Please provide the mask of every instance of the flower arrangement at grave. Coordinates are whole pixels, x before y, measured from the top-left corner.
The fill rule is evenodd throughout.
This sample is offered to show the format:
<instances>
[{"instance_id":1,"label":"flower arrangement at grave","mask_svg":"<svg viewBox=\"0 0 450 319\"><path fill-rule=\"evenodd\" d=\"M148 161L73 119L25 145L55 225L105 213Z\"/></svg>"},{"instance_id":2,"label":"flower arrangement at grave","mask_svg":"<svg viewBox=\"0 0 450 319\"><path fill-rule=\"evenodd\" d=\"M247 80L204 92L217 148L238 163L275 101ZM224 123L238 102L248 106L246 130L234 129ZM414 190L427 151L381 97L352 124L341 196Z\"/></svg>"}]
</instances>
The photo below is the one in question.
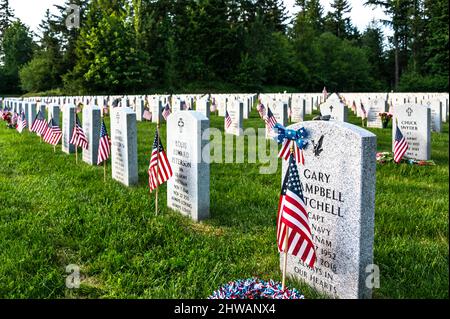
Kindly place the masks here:
<instances>
[{"instance_id":1,"label":"flower arrangement at grave","mask_svg":"<svg viewBox=\"0 0 450 319\"><path fill-rule=\"evenodd\" d=\"M16 127L16 123L14 123L14 120L12 115L11 112L3 112L2 115L2 119L6 122L6 126L9 128L15 129Z\"/></svg>"},{"instance_id":2,"label":"flower arrangement at grave","mask_svg":"<svg viewBox=\"0 0 450 319\"><path fill-rule=\"evenodd\" d=\"M207 299L304 299L304 297L297 289L282 289L282 283L271 280L267 281L256 278L248 278L250 279L232 281L222 286L211 294Z\"/></svg>"},{"instance_id":3,"label":"flower arrangement at grave","mask_svg":"<svg viewBox=\"0 0 450 319\"><path fill-rule=\"evenodd\" d=\"M381 117L383 128L387 128L389 122L393 116L391 113L387 112L382 112L377 115Z\"/></svg>"},{"instance_id":4,"label":"flower arrangement at grave","mask_svg":"<svg viewBox=\"0 0 450 319\"><path fill-rule=\"evenodd\" d=\"M377 163L382 165L385 164L390 163L394 163L394 157L392 152L378 152L376 155L376 159ZM434 166L436 165L434 161L432 160L417 160L404 157L403 157L400 162L401 163L405 163L410 165L427 166Z\"/></svg>"},{"instance_id":5,"label":"flower arrangement at grave","mask_svg":"<svg viewBox=\"0 0 450 319\"><path fill-rule=\"evenodd\" d=\"M11 117L11 113L7 111L2 111L1 115L1 119L7 122L10 122Z\"/></svg>"}]
</instances>

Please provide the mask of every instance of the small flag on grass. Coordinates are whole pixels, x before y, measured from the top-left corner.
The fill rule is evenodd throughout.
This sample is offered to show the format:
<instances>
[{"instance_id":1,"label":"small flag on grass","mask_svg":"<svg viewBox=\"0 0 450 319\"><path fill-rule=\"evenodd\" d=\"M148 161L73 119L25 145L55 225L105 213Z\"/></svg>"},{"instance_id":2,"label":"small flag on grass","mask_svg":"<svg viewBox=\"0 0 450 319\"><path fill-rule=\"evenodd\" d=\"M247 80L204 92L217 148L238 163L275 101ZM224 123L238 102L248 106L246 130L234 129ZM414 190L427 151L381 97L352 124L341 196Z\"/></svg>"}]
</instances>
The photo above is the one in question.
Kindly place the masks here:
<instances>
[{"instance_id":1,"label":"small flag on grass","mask_svg":"<svg viewBox=\"0 0 450 319\"><path fill-rule=\"evenodd\" d=\"M102 121L100 138L99 142L98 157L97 165L105 161L109 158L111 151L109 136L108 135L104 121Z\"/></svg>"},{"instance_id":2,"label":"small flag on grass","mask_svg":"<svg viewBox=\"0 0 450 319\"><path fill-rule=\"evenodd\" d=\"M25 114L22 112L19 117L17 122L17 126L16 128L19 133L22 133L23 129L27 127L27 121L25 117Z\"/></svg>"},{"instance_id":3,"label":"small flag on grass","mask_svg":"<svg viewBox=\"0 0 450 319\"><path fill-rule=\"evenodd\" d=\"M160 185L167 181L173 174L172 169L166 155L163 147L159 138L158 132L156 132L154 142L148 171L149 177L149 183L150 191L154 190Z\"/></svg>"},{"instance_id":4,"label":"small flag on grass","mask_svg":"<svg viewBox=\"0 0 450 319\"><path fill-rule=\"evenodd\" d=\"M226 109L225 118L225 128L227 129L231 126L232 122L232 120L227 110Z\"/></svg>"},{"instance_id":5,"label":"small flag on grass","mask_svg":"<svg viewBox=\"0 0 450 319\"><path fill-rule=\"evenodd\" d=\"M48 127L45 134L43 138L44 142L48 143L52 145L57 145L59 142L62 136L62 132L58 125L56 125L53 119L53 118L48 122Z\"/></svg>"},{"instance_id":6,"label":"small flag on grass","mask_svg":"<svg viewBox=\"0 0 450 319\"><path fill-rule=\"evenodd\" d=\"M163 110L162 114L165 120L167 121L167 119L171 113L171 111L169 103L167 103Z\"/></svg>"},{"instance_id":7,"label":"small flag on grass","mask_svg":"<svg viewBox=\"0 0 450 319\"><path fill-rule=\"evenodd\" d=\"M408 144L405 137L403 135L400 130L398 126L396 128L396 132L394 144L394 162L399 163L408 149Z\"/></svg>"},{"instance_id":8,"label":"small flag on grass","mask_svg":"<svg viewBox=\"0 0 450 319\"><path fill-rule=\"evenodd\" d=\"M46 130L48 125L44 118L43 114L39 111L34 120L32 124L31 131L36 133L42 135L44 134Z\"/></svg>"},{"instance_id":9,"label":"small flag on grass","mask_svg":"<svg viewBox=\"0 0 450 319\"><path fill-rule=\"evenodd\" d=\"M83 130L81 125L79 124L79 120L77 114L76 117L76 121L72 136L70 141L70 145L71 143L77 147L81 147L85 149L88 149L88 141L86 136Z\"/></svg>"},{"instance_id":10,"label":"small flag on grass","mask_svg":"<svg viewBox=\"0 0 450 319\"><path fill-rule=\"evenodd\" d=\"M267 114L265 120L266 125L266 129L269 133L271 131L277 122L275 117L271 111L269 106L268 108L267 106Z\"/></svg>"}]
</instances>

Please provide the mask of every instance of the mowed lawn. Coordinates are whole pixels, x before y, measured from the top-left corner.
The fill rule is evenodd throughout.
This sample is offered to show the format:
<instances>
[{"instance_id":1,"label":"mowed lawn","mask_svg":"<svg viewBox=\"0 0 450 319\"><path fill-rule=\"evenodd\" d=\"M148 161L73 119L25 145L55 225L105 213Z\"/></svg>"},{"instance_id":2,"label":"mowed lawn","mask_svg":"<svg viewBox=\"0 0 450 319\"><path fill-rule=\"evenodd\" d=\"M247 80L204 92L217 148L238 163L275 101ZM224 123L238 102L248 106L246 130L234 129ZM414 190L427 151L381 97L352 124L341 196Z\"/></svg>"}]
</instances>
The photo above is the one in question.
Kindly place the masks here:
<instances>
[{"instance_id":1,"label":"mowed lawn","mask_svg":"<svg viewBox=\"0 0 450 319\"><path fill-rule=\"evenodd\" d=\"M198 224L166 208L166 184L160 188L160 215L154 216L154 194L149 194L147 170L156 124L146 122L138 124L139 185L128 188L112 180L109 165L107 182L103 183L103 168L75 162L75 155L63 154L59 145L55 154L52 146L39 141L39 137L28 132L19 134L0 121L0 298L205 298L221 285L233 280L255 276L265 279L281 280L276 242L276 216L281 178L280 160L277 174L267 175L258 174L262 163L226 164L211 163L211 219ZM374 290L374 298L448 298L448 181L448 124L444 124L442 134L432 133L432 158L438 166L428 167L389 164L377 166L374 259L380 270L380 288ZM66 288L66 267L70 264L79 265L82 276L81 288L71 290ZM378 136L378 151L391 150L391 128L370 130ZM289 280L288 285L300 289L307 298L322 298L300 282ZM244 120L244 127L265 127L254 110L249 120ZM223 129L223 118L212 115L211 127ZM161 129L164 147L166 139L165 123ZM350 116L351 123L360 124L360 119Z\"/></svg>"}]
</instances>

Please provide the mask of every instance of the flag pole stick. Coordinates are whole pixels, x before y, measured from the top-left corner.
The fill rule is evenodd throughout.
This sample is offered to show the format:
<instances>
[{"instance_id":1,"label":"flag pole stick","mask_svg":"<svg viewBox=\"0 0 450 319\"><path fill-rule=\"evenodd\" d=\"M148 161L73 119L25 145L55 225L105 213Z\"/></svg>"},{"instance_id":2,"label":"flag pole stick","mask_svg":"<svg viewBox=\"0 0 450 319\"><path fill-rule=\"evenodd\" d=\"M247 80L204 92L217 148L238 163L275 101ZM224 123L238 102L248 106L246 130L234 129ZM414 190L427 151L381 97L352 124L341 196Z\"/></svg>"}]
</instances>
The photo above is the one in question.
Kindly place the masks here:
<instances>
[{"instance_id":1,"label":"flag pole stick","mask_svg":"<svg viewBox=\"0 0 450 319\"><path fill-rule=\"evenodd\" d=\"M156 180L158 180L159 172L159 143L160 139L159 134L159 117L157 120L156 131L158 136L157 147L157 155L156 162L157 160L156 171ZM157 217L158 213L158 191L159 187L156 187L155 200L155 214Z\"/></svg>"},{"instance_id":2,"label":"flag pole stick","mask_svg":"<svg viewBox=\"0 0 450 319\"><path fill-rule=\"evenodd\" d=\"M285 224L286 230L284 241L284 260L282 278L282 291L286 290L285 289L285 283L287 266L287 262L288 252L287 254L288 246L288 237L289 229Z\"/></svg>"},{"instance_id":3,"label":"flag pole stick","mask_svg":"<svg viewBox=\"0 0 450 319\"><path fill-rule=\"evenodd\" d=\"M106 167L107 163L106 165L106 160L105 158L104 165L104 182L106 182Z\"/></svg>"},{"instance_id":4,"label":"flag pole stick","mask_svg":"<svg viewBox=\"0 0 450 319\"><path fill-rule=\"evenodd\" d=\"M285 289L285 283L287 266L288 250L288 243L289 229L287 225L285 225L286 233L285 231L284 246L284 259L282 277L282 291L286 290ZM292 155L294 152L294 141L291 142L290 151Z\"/></svg>"}]
</instances>

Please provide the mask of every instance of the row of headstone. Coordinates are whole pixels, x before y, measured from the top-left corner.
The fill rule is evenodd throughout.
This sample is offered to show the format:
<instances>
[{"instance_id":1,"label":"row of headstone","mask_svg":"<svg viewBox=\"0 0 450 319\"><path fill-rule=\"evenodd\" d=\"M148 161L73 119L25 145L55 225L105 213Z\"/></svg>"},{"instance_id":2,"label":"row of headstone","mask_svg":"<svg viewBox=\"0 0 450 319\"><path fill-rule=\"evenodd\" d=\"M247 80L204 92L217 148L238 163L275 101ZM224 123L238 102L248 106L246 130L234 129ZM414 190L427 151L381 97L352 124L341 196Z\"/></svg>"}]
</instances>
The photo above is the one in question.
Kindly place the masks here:
<instances>
[{"instance_id":1,"label":"row of headstone","mask_svg":"<svg viewBox=\"0 0 450 319\"><path fill-rule=\"evenodd\" d=\"M387 94L371 93L346 93L341 95L343 96L346 104L350 109L353 103L355 103L359 106L356 109L356 114L358 117L362 117L360 104L363 104L365 111L366 109L367 127L382 128L381 119L379 115L381 113L393 112L397 106L401 106L406 104L421 105L430 108L431 112L431 124L430 129L435 132L441 132L441 123L447 121L448 113L448 93L429 93L425 94L421 93L391 93Z\"/></svg>"},{"instance_id":2,"label":"row of headstone","mask_svg":"<svg viewBox=\"0 0 450 319\"><path fill-rule=\"evenodd\" d=\"M315 246L317 259L314 269L307 267L299 258L288 254L287 271L288 275L303 281L332 298L370 298L372 293L370 276L374 274L373 255L375 199L376 136L368 131L340 120L325 121L311 121L295 124L289 128L297 129L301 126L307 129L312 146L305 150L305 165L298 165L305 206L311 226L312 240ZM167 156L173 171L173 176L167 183L167 206L197 221L210 217L210 194L209 139L204 139L204 133L209 127L209 119L199 111L177 111L169 115L167 123ZM113 108L111 114L112 174L114 179L128 186L138 183L138 176L136 116L132 108L128 107ZM411 146L410 156L422 157L421 153L422 143L427 143L429 136L421 136L418 132L430 132L431 109L415 104L395 106L394 117ZM99 107L94 105L83 108L83 126L90 143L99 138L92 133L100 129L96 126L100 121ZM66 104L63 109L63 147L68 144L69 133L73 131L76 109L75 104ZM268 104L280 123L287 124L288 100ZM331 95L322 106L324 112L332 106L331 115L338 117L334 110L341 107L342 101ZM243 119L243 103L234 101L227 109L231 116ZM284 266L284 254L280 254L280 267ZM86 154L87 159L96 158L95 154ZM28 103L36 112L37 103ZM283 177L288 163L283 161ZM50 108L50 112L56 116L56 108ZM297 102L295 97L291 102L291 107Z\"/></svg>"},{"instance_id":3,"label":"row of headstone","mask_svg":"<svg viewBox=\"0 0 450 319\"><path fill-rule=\"evenodd\" d=\"M248 119L253 106L255 104L257 96L256 94L211 94L210 97L211 106L214 106L217 110L219 116L225 116L227 110L233 107L237 103L243 103L243 119Z\"/></svg>"}]
</instances>

